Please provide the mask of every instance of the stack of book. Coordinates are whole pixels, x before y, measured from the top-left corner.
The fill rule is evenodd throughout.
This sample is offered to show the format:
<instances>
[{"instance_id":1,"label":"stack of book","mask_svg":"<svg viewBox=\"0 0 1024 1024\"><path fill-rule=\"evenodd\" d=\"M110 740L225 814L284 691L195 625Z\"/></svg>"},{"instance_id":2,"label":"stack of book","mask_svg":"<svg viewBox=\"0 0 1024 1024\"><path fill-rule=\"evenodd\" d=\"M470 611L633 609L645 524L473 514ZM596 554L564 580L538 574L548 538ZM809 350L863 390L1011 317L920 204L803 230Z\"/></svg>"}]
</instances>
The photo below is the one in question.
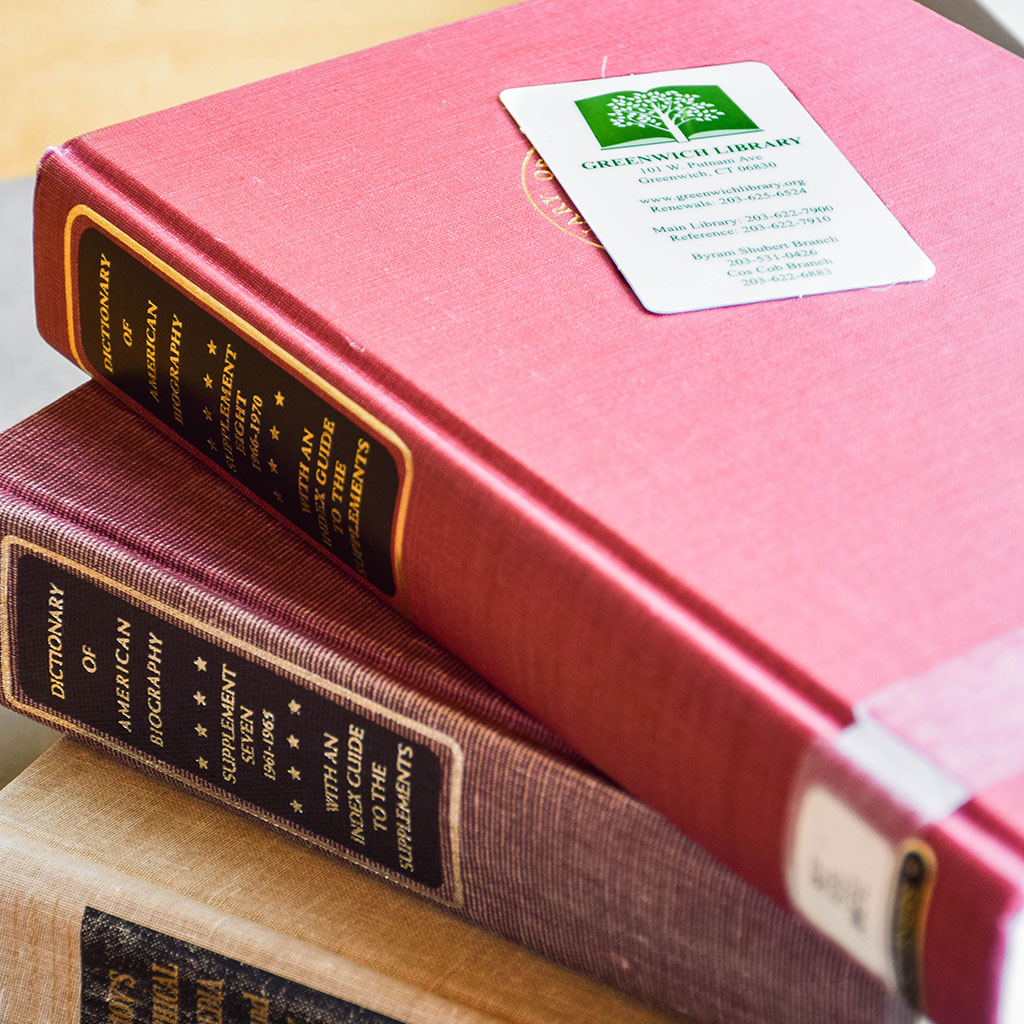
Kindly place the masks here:
<instances>
[{"instance_id":1,"label":"stack of book","mask_svg":"<svg viewBox=\"0 0 1024 1024\"><path fill-rule=\"evenodd\" d=\"M142 818L168 830L170 791L141 781L103 781L82 796L111 818L118 868L156 883L180 878L181 845L193 862L234 860L237 873L273 869L280 892L266 904L282 932L317 946L327 940L289 893L307 878L338 875L337 887L359 885L393 915L382 943L405 931L402 915L419 898L687 1021L869 1024L898 1009L880 984L655 814L583 763L557 736L509 702L379 599L101 390L90 383L1 437L5 699L10 705L191 790L270 824L324 853L304 852L219 812L175 799L187 837L140 838L131 857L121 849ZM234 914L268 884L261 876L242 888L211 866L189 885L193 898ZM511 958L499 985L490 965L475 976L492 1007L505 1006L509 986L536 989ZM441 913L422 907L421 952L402 956L436 966ZM45 843L90 859L97 846L83 823L80 839L62 840L56 823ZM573 1020L639 1019L639 1004L590 1010L582 1002ZM329 933L367 924L342 899L332 899L321 915L337 915ZM55 947L68 957L80 921L71 910ZM547 1003L553 982L540 989L540 1020L561 1020ZM327 859L347 861L386 881L364 880ZM78 806L53 812L52 822L89 818ZM27 914L15 944L37 927ZM379 953L346 953L373 965ZM21 830L39 823L33 811Z\"/></svg>"},{"instance_id":2,"label":"stack of book","mask_svg":"<svg viewBox=\"0 0 1024 1024\"><path fill-rule=\"evenodd\" d=\"M12 924L0 945L0 990L19 1020L654 1020L660 1015L719 1024L903 1021L925 1012L940 1024L1012 1024L1024 1018L1024 566L1024 394L1016 367L1024 310L1020 213L1024 63L908 0L866 0L825 17L811 0L735 0L713 12L673 0L536 0L80 137L44 155L35 204L36 303L42 337L98 379L0 437L3 702L106 753L61 743L0 797L1 897Z\"/></svg>"}]
</instances>

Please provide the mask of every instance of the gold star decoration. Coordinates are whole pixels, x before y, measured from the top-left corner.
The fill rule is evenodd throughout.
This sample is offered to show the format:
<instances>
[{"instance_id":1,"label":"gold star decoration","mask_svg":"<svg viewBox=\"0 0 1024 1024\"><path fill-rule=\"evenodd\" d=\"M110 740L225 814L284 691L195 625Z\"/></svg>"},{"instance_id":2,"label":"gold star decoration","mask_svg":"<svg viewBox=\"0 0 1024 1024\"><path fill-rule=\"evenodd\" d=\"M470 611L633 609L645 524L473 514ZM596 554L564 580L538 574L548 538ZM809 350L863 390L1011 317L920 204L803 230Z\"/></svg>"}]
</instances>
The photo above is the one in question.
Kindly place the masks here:
<instances>
[{"instance_id":1,"label":"gold star decoration","mask_svg":"<svg viewBox=\"0 0 1024 1024\"><path fill-rule=\"evenodd\" d=\"M192 696L197 705L206 705L206 698L204 694L198 691Z\"/></svg>"},{"instance_id":2,"label":"gold star decoration","mask_svg":"<svg viewBox=\"0 0 1024 1024\"><path fill-rule=\"evenodd\" d=\"M208 343L208 346L207 346L209 354L216 355L217 351L217 347L215 342L211 339Z\"/></svg>"},{"instance_id":3,"label":"gold star decoration","mask_svg":"<svg viewBox=\"0 0 1024 1024\"><path fill-rule=\"evenodd\" d=\"M197 763L201 770L206 770L209 765L208 759L201 757L197 758Z\"/></svg>"},{"instance_id":4,"label":"gold star decoration","mask_svg":"<svg viewBox=\"0 0 1024 1024\"><path fill-rule=\"evenodd\" d=\"M203 658L201 656L197 656L193 663L198 671L203 672L207 671L207 661Z\"/></svg>"},{"instance_id":5,"label":"gold star decoration","mask_svg":"<svg viewBox=\"0 0 1024 1024\"><path fill-rule=\"evenodd\" d=\"M276 425L272 425L270 431L271 436L274 441L279 440L280 436L280 430Z\"/></svg>"},{"instance_id":6,"label":"gold star decoration","mask_svg":"<svg viewBox=\"0 0 1024 1024\"><path fill-rule=\"evenodd\" d=\"M206 441L211 451L216 452L217 448L216 442L212 437Z\"/></svg>"},{"instance_id":7,"label":"gold star decoration","mask_svg":"<svg viewBox=\"0 0 1024 1024\"><path fill-rule=\"evenodd\" d=\"M301 774L299 770L293 766L288 769L288 773L295 781L299 781L301 777Z\"/></svg>"},{"instance_id":8,"label":"gold star decoration","mask_svg":"<svg viewBox=\"0 0 1024 1024\"><path fill-rule=\"evenodd\" d=\"M279 389L274 396L275 400L277 406L283 407L285 403L285 398Z\"/></svg>"},{"instance_id":9,"label":"gold star decoration","mask_svg":"<svg viewBox=\"0 0 1024 1024\"><path fill-rule=\"evenodd\" d=\"M212 422L213 416L211 411L208 407L204 407L203 413L206 420Z\"/></svg>"},{"instance_id":10,"label":"gold star decoration","mask_svg":"<svg viewBox=\"0 0 1024 1024\"><path fill-rule=\"evenodd\" d=\"M274 490L273 495L278 503L283 503L283 496L279 490Z\"/></svg>"},{"instance_id":11,"label":"gold star decoration","mask_svg":"<svg viewBox=\"0 0 1024 1024\"><path fill-rule=\"evenodd\" d=\"M208 734L208 730L204 725L200 724L196 724L195 729L196 733L201 737L205 738Z\"/></svg>"},{"instance_id":12,"label":"gold star decoration","mask_svg":"<svg viewBox=\"0 0 1024 1024\"><path fill-rule=\"evenodd\" d=\"M301 710L301 704L293 698L289 703L288 706L290 713L294 715L298 715Z\"/></svg>"},{"instance_id":13,"label":"gold star decoration","mask_svg":"<svg viewBox=\"0 0 1024 1024\"><path fill-rule=\"evenodd\" d=\"M212 389L213 385L213 380L209 373L204 376L204 383L207 389Z\"/></svg>"},{"instance_id":14,"label":"gold star decoration","mask_svg":"<svg viewBox=\"0 0 1024 1024\"><path fill-rule=\"evenodd\" d=\"M268 465L272 473L278 473L278 465L275 460L272 459L268 461Z\"/></svg>"},{"instance_id":15,"label":"gold star decoration","mask_svg":"<svg viewBox=\"0 0 1024 1024\"><path fill-rule=\"evenodd\" d=\"M300 814L302 813L302 804L297 800L293 800L290 805L295 813Z\"/></svg>"},{"instance_id":16,"label":"gold star decoration","mask_svg":"<svg viewBox=\"0 0 1024 1024\"><path fill-rule=\"evenodd\" d=\"M298 749L300 744L299 739L293 735L289 735L287 738L287 742L292 749Z\"/></svg>"}]
</instances>

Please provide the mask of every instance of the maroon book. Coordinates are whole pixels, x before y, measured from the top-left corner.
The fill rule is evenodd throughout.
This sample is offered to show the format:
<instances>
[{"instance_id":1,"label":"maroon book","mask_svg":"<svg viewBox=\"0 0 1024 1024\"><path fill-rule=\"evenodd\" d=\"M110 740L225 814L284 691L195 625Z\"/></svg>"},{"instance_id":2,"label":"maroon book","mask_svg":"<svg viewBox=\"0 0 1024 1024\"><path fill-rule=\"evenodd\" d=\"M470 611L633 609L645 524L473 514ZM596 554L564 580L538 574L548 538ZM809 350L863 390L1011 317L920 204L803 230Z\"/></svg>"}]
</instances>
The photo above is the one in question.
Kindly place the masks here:
<instances>
[{"instance_id":1,"label":"maroon book","mask_svg":"<svg viewBox=\"0 0 1024 1024\"><path fill-rule=\"evenodd\" d=\"M1024 702L1014 681L1024 614L1020 521L1024 500L1024 404L1017 366L1024 298L1019 207L1024 63L908 0L867 0L823 13L813 0L737 0L709 12L690 0L548 0L524 4L83 136L45 155L35 205L39 323L44 336L308 536L595 764L775 900L796 909L942 1024L1019 1020L1024 939ZM928 280L655 317L644 310L498 99L505 89L759 61L775 73L935 266ZM768 180L765 161L801 160L802 133L778 132L744 100L740 114L761 133L658 143L633 125L580 174L635 174L655 153L676 164L649 187L681 240L744 275L810 210L802 239L819 275L838 248L844 195L820 188L813 209L798 205L801 177ZM740 185L713 184L730 168Z\"/></svg>"},{"instance_id":2,"label":"maroon book","mask_svg":"<svg viewBox=\"0 0 1024 1024\"><path fill-rule=\"evenodd\" d=\"M3 585L3 703L210 799L217 800L450 908L452 912L669 1012L704 1022L770 1024L868 1023L911 1019L877 981L657 816L572 755L561 741L331 563L91 383L0 436L0 519Z\"/></svg>"}]
</instances>

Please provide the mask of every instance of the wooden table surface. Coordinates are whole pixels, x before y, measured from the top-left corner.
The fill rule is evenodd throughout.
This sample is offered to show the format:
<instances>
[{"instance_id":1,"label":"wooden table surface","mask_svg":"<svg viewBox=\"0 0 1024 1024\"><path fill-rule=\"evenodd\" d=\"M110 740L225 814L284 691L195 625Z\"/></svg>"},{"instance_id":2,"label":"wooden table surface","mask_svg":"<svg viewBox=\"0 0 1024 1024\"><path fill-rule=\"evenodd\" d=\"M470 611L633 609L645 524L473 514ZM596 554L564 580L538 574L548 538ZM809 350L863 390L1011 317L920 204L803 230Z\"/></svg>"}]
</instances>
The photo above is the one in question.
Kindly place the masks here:
<instances>
[{"instance_id":1,"label":"wooden table surface","mask_svg":"<svg viewBox=\"0 0 1024 1024\"><path fill-rule=\"evenodd\" d=\"M69 0L0 0L0 105L0 179L32 174L42 150L83 132L214 92L505 5L509 0L296 0L274 4L259 0L110 0L104 4Z\"/></svg>"},{"instance_id":2,"label":"wooden table surface","mask_svg":"<svg viewBox=\"0 0 1024 1024\"><path fill-rule=\"evenodd\" d=\"M31 174L43 149L83 132L226 88L506 5L510 0L294 0L286 4L255 0L110 0L103 4L71 0L0 0L0 179ZM1017 53L1024 53L1024 0L923 0L927 5Z\"/></svg>"}]
</instances>

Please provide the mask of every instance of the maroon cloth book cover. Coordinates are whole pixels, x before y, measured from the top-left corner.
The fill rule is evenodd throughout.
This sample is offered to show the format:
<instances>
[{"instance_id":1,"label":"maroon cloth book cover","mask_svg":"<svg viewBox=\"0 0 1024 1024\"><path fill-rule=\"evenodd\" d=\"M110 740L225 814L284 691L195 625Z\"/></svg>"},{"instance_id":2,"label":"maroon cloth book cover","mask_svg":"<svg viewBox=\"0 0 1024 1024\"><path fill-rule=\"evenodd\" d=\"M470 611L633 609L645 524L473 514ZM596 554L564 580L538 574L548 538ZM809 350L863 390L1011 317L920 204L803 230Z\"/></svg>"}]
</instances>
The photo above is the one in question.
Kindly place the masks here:
<instances>
[{"instance_id":1,"label":"maroon cloth book cover","mask_svg":"<svg viewBox=\"0 0 1024 1024\"><path fill-rule=\"evenodd\" d=\"M3 581L3 699L8 705L379 874L491 930L686 1019L724 1024L910 1021L893 996L848 958L570 753L562 742L335 566L91 383L0 436L0 516Z\"/></svg>"},{"instance_id":2,"label":"maroon cloth book cover","mask_svg":"<svg viewBox=\"0 0 1024 1024\"><path fill-rule=\"evenodd\" d=\"M242 484L608 774L777 901L795 908L942 1024L1011 1019L1024 940L1024 794L1021 696L1012 679L1021 652L1024 407L1017 365L1024 300L1019 202L1024 63L908 0L867 0L823 13L811 0L736 0L714 9L666 0L543 0L514 7L87 135L47 153L40 168L36 230L39 321L43 336ZM769 66L936 266L926 281L660 316L645 312L498 99L509 88L753 61Z\"/></svg>"}]
</instances>

